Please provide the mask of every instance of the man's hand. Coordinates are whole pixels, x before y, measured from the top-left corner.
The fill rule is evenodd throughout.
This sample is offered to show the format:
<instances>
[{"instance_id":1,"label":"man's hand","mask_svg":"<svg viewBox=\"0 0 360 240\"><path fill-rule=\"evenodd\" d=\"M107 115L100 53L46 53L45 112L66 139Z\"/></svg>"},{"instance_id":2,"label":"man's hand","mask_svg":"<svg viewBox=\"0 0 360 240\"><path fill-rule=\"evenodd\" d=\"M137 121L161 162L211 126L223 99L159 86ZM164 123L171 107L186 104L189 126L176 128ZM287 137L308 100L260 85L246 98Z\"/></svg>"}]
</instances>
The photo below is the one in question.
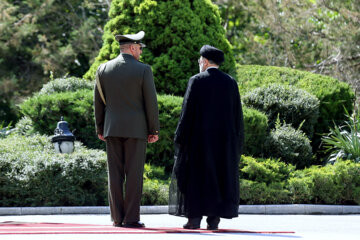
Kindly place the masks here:
<instances>
[{"instance_id":1,"label":"man's hand","mask_svg":"<svg viewBox=\"0 0 360 240\"><path fill-rule=\"evenodd\" d=\"M103 141L106 142L106 140L103 136L102 134L98 134L98 138Z\"/></svg>"},{"instance_id":2,"label":"man's hand","mask_svg":"<svg viewBox=\"0 0 360 240\"><path fill-rule=\"evenodd\" d=\"M153 143L157 141L158 141L159 138L158 135L148 135L148 143Z\"/></svg>"}]
</instances>

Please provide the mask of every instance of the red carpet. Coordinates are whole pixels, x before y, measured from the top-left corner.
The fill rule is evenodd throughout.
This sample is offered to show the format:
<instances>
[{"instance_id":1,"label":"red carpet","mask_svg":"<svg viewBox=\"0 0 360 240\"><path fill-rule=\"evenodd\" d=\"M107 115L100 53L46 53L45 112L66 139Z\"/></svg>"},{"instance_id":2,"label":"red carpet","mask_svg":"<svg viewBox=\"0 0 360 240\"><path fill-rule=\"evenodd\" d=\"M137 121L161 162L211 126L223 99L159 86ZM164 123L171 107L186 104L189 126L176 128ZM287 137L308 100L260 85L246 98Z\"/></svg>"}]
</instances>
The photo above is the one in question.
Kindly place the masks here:
<instances>
[{"instance_id":1,"label":"red carpet","mask_svg":"<svg viewBox=\"0 0 360 240\"><path fill-rule=\"evenodd\" d=\"M37 223L15 222L2 222L0 225L0 234L110 234L145 234L174 233L246 233L269 234L277 234L282 233L287 234L295 232L271 231L250 231L231 229L220 229L217 231L212 231L204 229L192 230L188 230L181 228L168 228L164 227L156 228L143 228L139 229L129 228L116 228L110 225L103 225L81 224L57 223Z\"/></svg>"}]
</instances>

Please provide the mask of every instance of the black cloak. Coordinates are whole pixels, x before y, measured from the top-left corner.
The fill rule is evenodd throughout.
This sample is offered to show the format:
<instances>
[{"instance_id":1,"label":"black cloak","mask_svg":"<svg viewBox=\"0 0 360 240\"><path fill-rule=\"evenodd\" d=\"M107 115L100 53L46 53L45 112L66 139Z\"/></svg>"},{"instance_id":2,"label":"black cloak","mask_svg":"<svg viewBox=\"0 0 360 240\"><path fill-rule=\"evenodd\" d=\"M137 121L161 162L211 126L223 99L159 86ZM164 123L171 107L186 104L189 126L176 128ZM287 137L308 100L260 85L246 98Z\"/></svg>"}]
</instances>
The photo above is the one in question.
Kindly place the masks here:
<instances>
[{"instance_id":1,"label":"black cloak","mask_svg":"<svg viewBox=\"0 0 360 240\"><path fill-rule=\"evenodd\" d=\"M232 77L215 68L211 68L190 78L184 98L181 115L175 134L175 159L169 196L169 214L191 218L205 216L218 216L224 218L238 217L239 196L239 172L238 165L244 141L244 129L242 107L237 83Z\"/></svg>"}]
</instances>

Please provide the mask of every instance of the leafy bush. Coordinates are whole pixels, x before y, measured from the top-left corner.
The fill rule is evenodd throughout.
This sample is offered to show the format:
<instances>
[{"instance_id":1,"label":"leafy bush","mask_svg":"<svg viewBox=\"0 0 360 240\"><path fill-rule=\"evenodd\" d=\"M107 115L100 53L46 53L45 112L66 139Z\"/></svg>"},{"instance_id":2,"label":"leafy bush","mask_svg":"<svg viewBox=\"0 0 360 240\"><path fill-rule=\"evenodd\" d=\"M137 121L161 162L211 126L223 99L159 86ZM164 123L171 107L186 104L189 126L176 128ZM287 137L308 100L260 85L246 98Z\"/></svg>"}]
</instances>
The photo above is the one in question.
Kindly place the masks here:
<instances>
[{"instance_id":1,"label":"leafy bush","mask_svg":"<svg viewBox=\"0 0 360 240\"><path fill-rule=\"evenodd\" d=\"M330 133L322 138L326 151L331 153L329 157L329 162L335 162L338 158L345 159L351 159L357 162L360 162L360 116L358 110L351 116L347 113L348 122L347 120L344 126L340 126L335 125L335 127L330 129Z\"/></svg>"},{"instance_id":2,"label":"leafy bush","mask_svg":"<svg viewBox=\"0 0 360 240\"><path fill-rule=\"evenodd\" d=\"M91 148L97 148L104 149L104 143L98 140L95 132L95 128L93 108L93 90L80 90L75 92L63 92L47 95L36 95L23 102L20 106L21 112L26 116L30 117L33 122L35 130L42 134L51 135L54 131L61 116L64 116L65 121L69 123L70 130L75 130L76 139L81 141L87 146Z\"/></svg>"},{"instance_id":3,"label":"leafy bush","mask_svg":"<svg viewBox=\"0 0 360 240\"><path fill-rule=\"evenodd\" d=\"M239 167L240 169L240 176L241 178L253 181L260 182L264 183L268 185L275 182L279 182L286 181L290 175L295 169L293 165L285 163L275 159L264 159L260 158L256 159L251 157L242 156Z\"/></svg>"},{"instance_id":4,"label":"leafy bush","mask_svg":"<svg viewBox=\"0 0 360 240\"><path fill-rule=\"evenodd\" d=\"M158 99L160 124L160 131L159 140L156 144L148 144L147 155L148 162L154 165L165 167L165 171L169 174L172 170L174 159L174 147L173 143L174 135L181 111L182 103L183 98L169 95L158 95ZM267 117L262 113L254 109L243 107L245 131L245 146L244 153L258 156L263 153L264 140L267 135Z\"/></svg>"},{"instance_id":5,"label":"leafy bush","mask_svg":"<svg viewBox=\"0 0 360 240\"><path fill-rule=\"evenodd\" d=\"M258 182L244 179L240 179L240 203L243 204L284 204L290 202L290 198L288 190L284 188L283 183L274 183L267 185L262 182Z\"/></svg>"},{"instance_id":6,"label":"leafy bush","mask_svg":"<svg viewBox=\"0 0 360 240\"><path fill-rule=\"evenodd\" d=\"M144 167L144 179L146 180L155 179L161 181L165 181L169 180L169 175L165 172L165 168L160 166L153 166L147 163L146 163Z\"/></svg>"},{"instance_id":7,"label":"leafy bush","mask_svg":"<svg viewBox=\"0 0 360 240\"><path fill-rule=\"evenodd\" d=\"M81 143L75 141L75 149L74 153L68 154L59 154L55 153L49 137L36 134L29 136L20 135L16 133L13 133L5 139L0 139L0 207L23 206L89 206L93 205L100 206L107 205L107 180L106 155L104 151L86 149ZM168 178L163 168L145 165L145 179L143 193L142 203L147 205L166 204L168 196Z\"/></svg>"},{"instance_id":8,"label":"leafy bush","mask_svg":"<svg viewBox=\"0 0 360 240\"><path fill-rule=\"evenodd\" d=\"M34 128L34 124L33 122L29 117L25 116L19 120L15 126L15 128L14 132L19 135L25 136L29 136L33 135L37 133Z\"/></svg>"},{"instance_id":9,"label":"leafy bush","mask_svg":"<svg viewBox=\"0 0 360 240\"><path fill-rule=\"evenodd\" d=\"M240 202L243 204L270 204L291 203L332 204L360 204L360 163L355 163L351 161L337 161L334 165L329 164L323 167L315 166L302 170L295 170L294 166L290 164L286 164L272 159L256 159L249 157L242 156L240 163Z\"/></svg>"},{"instance_id":10,"label":"leafy bush","mask_svg":"<svg viewBox=\"0 0 360 240\"><path fill-rule=\"evenodd\" d=\"M293 177L289 179L289 182L294 182L294 179L306 179L302 185L302 189L306 189L306 195L311 194L311 203L320 204L360 204L360 164L349 161L340 160L333 164L329 164L324 167L314 166L304 170L294 172Z\"/></svg>"},{"instance_id":11,"label":"leafy bush","mask_svg":"<svg viewBox=\"0 0 360 240\"><path fill-rule=\"evenodd\" d=\"M23 102L20 106L22 113L31 119L34 129L42 134L51 135L56 127L57 123L62 115L68 123L71 130L76 129L74 136L88 147L93 148L105 149L105 144L96 137L95 129L93 107L93 91L84 89L73 92L61 92L48 95L41 95L37 94ZM147 150L147 161L153 165L165 167L167 173L171 172L173 165L173 157L174 151L173 138L181 111L182 103L182 98L169 95L158 95L160 130L159 141L153 144L149 144ZM244 108L244 118L246 134L245 145L245 152L251 154L258 155L263 152L262 146L266 135L267 123L267 119L265 115L255 110ZM21 124L26 126L28 120L24 120ZM22 127L18 131L26 131Z\"/></svg>"},{"instance_id":12,"label":"leafy bush","mask_svg":"<svg viewBox=\"0 0 360 240\"><path fill-rule=\"evenodd\" d=\"M339 192L340 190L340 203L351 204L356 204L360 205L360 163L355 163L351 161L340 161L333 165L329 165L329 171L335 172L334 178L334 182L338 187Z\"/></svg>"},{"instance_id":13,"label":"leafy bush","mask_svg":"<svg viewBox=\"0 0 360 240\"><path fill-rule=\"evenodd\" d=\"M6 127L3 121L2 123L1 121L0 126L0 139L3 138L7 137L12 131L13 131L15 130L11 129L11 124L8 124Z\"/></svg>"},{"instance_id":14,"label":"leafy bush","mask_svg":"<svg viewBox=\"0 0 360 240\"><path fill-rule=\"evenodd\" d=\"M288 86L284 86L277 84L273 84L266 87L257 88L243 97L243 100L246 106L255 108L266 114L269 120L269 127L273 128L278 117L282 122L284 121L296 128L302 125L301 129L311 138L314 132L314 126L316 123L319 116L319 100L314 96L303 90Z\"/></svg>"},{"instance_id":15,"label":"leafy bush","mask_svg":"<svg viewBox=\"0 0 360 240\"><path fill-rule=\"evenodd\" d=\"M301 130L294 129L291 125L287 124L281 124L278 122L275 127L270 133L267 139L265 144L266 154L268 157L279 158L283 161L294 165L298 168L303 168L312 165L312 150L309 139L306 136Z\"/></svg>"},{"instance_id":16,"label":"leafy bush","mask_svg":"<svg viewBox=\"0 0 360 240\"><path fill-rule=\"evenodd\" d=\"M103 151L86 149L77 141L75 151L71 154L56 154L50 141L49 137L36 134L29 136L23 136L13 132L5 139L0 139L0 207L21 206L70 206L107 205L107 187L106 156ZM352 161L337 161L334 165L329 164L323 167L315 166L302 170L296 170L293 165L284 163L278 160L266 159L258 159L242 156L240 163L240 196L242 204L310 203L321 204L360 204L360 164ZM169 180L163 167L145 165L142 205L166 204L168 200L168 190Z\"/></svg>"},{"instance_id":17,"label":"leafy bush","mask_svg":"<svg viewBox=\"0 0 360 240\"><path fill-rule=\"evenodd\" d=\"M289 192L285 187L286 181L295 169L295 167L287 164L278 160L266 159L257 159L250 157L242 156L239 167L240 169L240 202L248 204L277 204L290 202L290 196Z\"/></svg>"},{"instance_id":18,"label":"leafy bush","mask_svg":"<svg viewBox=\"0 0 360 240\"><path fill-rule=\"evenodd\" d=\"M182 99L183 98L169 95L158 95L158 99L159 115L160 126L159 141L153 144L148 144L147 153L147 161L154 165L161 166L165 167L165 172L170 173L173 166L174 148L173 141L176 128L181 111Z\"/></svg>"},{"instance_id":19,"label":"leafy bush","mask_svg":"<svg viewBox=\"0 0 360 240\"><path fill-rule=\"evenodd\" d=\"M254 156L262 156L264 152L264 146L265 140L268 134L268 119L265 114L262 113L257 110L249 108L243 106L244 124L245 135L245 139L244 154Z\"/></svg>"},{"instance_id":20,"label":"leafy bush","mask_svg":"<svg viewBox=\"0 0 360 240\"><path fill-rule=\"evenodd\" d=\"M272 84L290 85L304 90L317 97L320 102L319 111L320 113L318 121L315 127L315 133L327 133L329 127L334 121L338 124L345 120L345 108L349 112L351 112L353 108L352 104L355 97L354 93L349 84L339 81L331 77L282 67L247 65L237 65L237 74L240 92L243 95L259 87L266 87ZM320 137L315 134L313 140L313 144L318 145L320 144Z\"/></svg>"},{"instance_id":21,"label":"leafy bush","mask_svg":"<svg viewBox=\"0 0 360 240\"><path fill-rule=\"evenodd\" d=\"M287 187L291 195L291 202L294 203L304 203L302 204L312 203L313 199L312 191L313 187L313 183L311 177L307 176L302 176L300 177L292 177L288 179L288 185Z\"/></svg>"},{"instance_id":22,"label":"leafy bush","mask_svg":"<svg viewBox=\"0 0 360 240\"><path fill-rule=\"evenodd\" d=\"M94 83L91 82L85 79L83 79L75 77L62 77L64 78L59 78L52 80L45 84L43 86L39 93L41 95L47 94L47 95L56 93L65 92L74 92L78 90L82 90L87 89L92 90L94 87Z\"/></svg>"},{"instance_id":23,"label":"leafy bush","mask_svg":"<svg viewBox=\"0 0 360 240\"><path fill-rule=\"evenodd\" d=\"M154 166L149 164L145 164L144 169L144 178L143 193L141 201L141 205L164 205L168 204L169 186L170 180L169 176L165 171L165 167Z\"/></svg>"},{"instance_id":24,"label":"leafy bush","mask_svg":"<svg viewBox=\"0 0 360 240\"><path fill-rule=\"evenodd\" d=\"M39 135L35 135L28 137L12 134L5 139L0 141L0 207L13 206L77 206L106 205L107 189L106 157L104 151L90 150L86 149L77 141L75 145L75 152L71 154L56 154L48 137Z\"/></svg>"},{"instance_id":25,"label":"leafy bush","mask_svg":"<svg viewBox=\"0 0 360 240\"><path fill-rule=\"evenodd\" d=\"M148 46L144 50L142 56L143 61L152 66L154 74L156 86L159 93L163 93L179 95L183 95L189 77L199 72L197 61L199 57L199 51L202 45L207 44L213 45L221 49L225 52L225 62L221 68L225 71L235 73L235 60L233 55L231 46L225 36L225 31L221 23L221 18L217 6L209 0L182 0L168 1L112 0L109 14L109 20L105 26L103 38L104 43L94 63L84 77L87 79L94 79L96 70L100 64L116 57L119 53L119 45L115 40L114 35L119 34L124 34L135 33L141 30L145 31L144 43Z\"/></svg>"},{"instance_id":26,"label":"leafy bush","mask_svg":"<svg viewBox=\"0 0 360 240\"><path fill-rule=\"evenodd\" d=\"M164 183L156 179L154 180L145 180L144 182L143 189L143 193L141 201L141 205L167 205L168 203L169 189L169 184L168 182Z\"/></svg>"}]
</instances>

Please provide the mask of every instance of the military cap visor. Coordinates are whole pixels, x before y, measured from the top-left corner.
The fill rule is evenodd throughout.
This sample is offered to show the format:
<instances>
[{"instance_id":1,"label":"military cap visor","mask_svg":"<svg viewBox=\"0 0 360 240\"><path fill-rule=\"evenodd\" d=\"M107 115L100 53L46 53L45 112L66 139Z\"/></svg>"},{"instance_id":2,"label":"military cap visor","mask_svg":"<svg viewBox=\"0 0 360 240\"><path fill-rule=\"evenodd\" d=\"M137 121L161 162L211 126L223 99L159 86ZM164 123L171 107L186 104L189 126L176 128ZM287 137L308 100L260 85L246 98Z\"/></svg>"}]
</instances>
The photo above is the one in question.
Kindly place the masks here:
<instances>
[{"instance_id":1,"label":"military cap visor","mask_svg":"<svg viewBox=\"0 0 360 240\"><path fill-rule=\"evenodd\" d=\"M218 65L222 64L224 61L224 54L221 50L209 45L204 45L200 50L200 55L209 60L212 61Z\"/></svg>"},{"instance_id":2,"label":"military cap visor","mask_svg":"<svg viewBox=\"0 0 360 240\"><path fill-rule=\"evenodd\" d=\"M143 31L141 31L136 34L130 34L120 35L116 35L115 38L120 44L120 45L127 44L140 44L142 48L147 46L140 41L144 38L145 34L145 32Z\"/></svg>"}]
</instances>

